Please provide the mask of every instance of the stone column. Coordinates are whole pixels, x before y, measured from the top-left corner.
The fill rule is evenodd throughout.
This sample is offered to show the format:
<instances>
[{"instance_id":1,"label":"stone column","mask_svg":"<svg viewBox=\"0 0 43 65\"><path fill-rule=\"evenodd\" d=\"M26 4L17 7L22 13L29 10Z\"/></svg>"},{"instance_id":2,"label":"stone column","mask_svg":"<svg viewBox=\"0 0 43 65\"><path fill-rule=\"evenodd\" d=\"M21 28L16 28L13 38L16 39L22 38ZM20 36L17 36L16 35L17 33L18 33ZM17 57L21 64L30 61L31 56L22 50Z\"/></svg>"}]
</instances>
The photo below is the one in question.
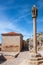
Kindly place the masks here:
<instances>
[{"instance_id":1,"label":"stone column","mask_svg":"<svg viewBox=\"0 0 43 65\"><path fill-rule=\"evenodd\" d=\"M38 65L43 62L43 56L42 58L41 54L37 53L37 41L36 28L36 20L37 14L37 10L36 6L33 6L32 8L32 12L33 24L33 43L34 49L34 53L31 54L29 60L29 65Z\"/></svg>"},{"instance_id":2,"label":"stone column","mask_svg":"<svg viewBox=\"0 0 43 65\"><path fill-rule=\"evenodd\" d=\"M36 28L36 23L37 13L37 9L35 5L32 7L32 12L33 24L33 43L34 53L37 53L37 39Z\"/></svg>"},{"instance_id":3,"label":"stone column","mask_svg":"<svg viewBox=\"0 0 43 65\"><path fill-rule=\"evenodd\" d=\"M36 28L36 18L33 18L33 41L34 53L37 53L37 39Z\"/></svg>"}]
</instances>

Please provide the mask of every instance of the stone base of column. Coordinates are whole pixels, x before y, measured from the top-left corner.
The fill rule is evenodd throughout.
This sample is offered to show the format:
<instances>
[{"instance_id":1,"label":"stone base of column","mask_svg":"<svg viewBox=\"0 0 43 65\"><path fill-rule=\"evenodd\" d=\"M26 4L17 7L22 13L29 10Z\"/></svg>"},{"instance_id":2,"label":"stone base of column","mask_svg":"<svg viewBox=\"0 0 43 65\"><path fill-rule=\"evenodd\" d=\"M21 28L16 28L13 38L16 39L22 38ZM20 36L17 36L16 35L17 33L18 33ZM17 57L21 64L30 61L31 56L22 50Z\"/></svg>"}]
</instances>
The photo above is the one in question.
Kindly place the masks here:
<instances>
[{"instance_id":1,"label":"stone base of column","mask_svg":"<svg viewBox=\"0 0 43 65\"><path fill-rule=\"evenodd\" d=\"M31 56L29 60L29 65L38 65L42 63L43 63L43 57L39 54L35 54L31 55Z\"/></svg>"},{"instance_id":2,"label":"stone base of column","mask_svg":"<svg viewBox=\"0 0 43 65\"><path fill-rule=\"evenodd\" d=\"M33 58L34 57L40 57L42 56L38 53L31 53L31 57Z\"/></svg>"}]
</instances>

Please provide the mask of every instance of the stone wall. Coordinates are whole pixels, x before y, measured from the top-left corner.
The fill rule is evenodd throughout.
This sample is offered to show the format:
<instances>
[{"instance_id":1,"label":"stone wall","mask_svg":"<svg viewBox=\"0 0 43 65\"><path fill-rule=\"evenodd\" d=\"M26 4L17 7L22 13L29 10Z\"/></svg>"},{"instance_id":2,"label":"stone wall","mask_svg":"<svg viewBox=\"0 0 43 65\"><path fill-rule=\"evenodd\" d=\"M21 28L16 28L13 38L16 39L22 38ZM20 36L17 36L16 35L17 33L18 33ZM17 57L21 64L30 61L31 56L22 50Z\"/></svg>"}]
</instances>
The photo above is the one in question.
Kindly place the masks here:
<instances>
[{"instance_id":1,"label":"stone wall","mask_svg":"<svg viewBox=\"0 0 43 65\"><path fill-rule=\"evenodd\" d=\"M22 48L22 36L2 36L2 51L13 51L11 52L16 51L20 51Z\"/></svg>"}]
</instances>

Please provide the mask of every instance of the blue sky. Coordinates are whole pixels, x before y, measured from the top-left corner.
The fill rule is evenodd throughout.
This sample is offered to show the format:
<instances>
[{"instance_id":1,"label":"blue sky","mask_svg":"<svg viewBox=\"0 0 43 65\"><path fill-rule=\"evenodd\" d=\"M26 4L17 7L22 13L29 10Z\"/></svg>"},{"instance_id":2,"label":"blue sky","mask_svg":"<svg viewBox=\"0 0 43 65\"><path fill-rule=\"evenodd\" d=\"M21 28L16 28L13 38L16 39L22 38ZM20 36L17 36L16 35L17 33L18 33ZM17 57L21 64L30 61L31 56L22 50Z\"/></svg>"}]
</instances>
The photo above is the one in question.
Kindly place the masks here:
<instances>
[{"instance_id":1,"label":"blue sky","mask_svg":"<svg viewBox=\"0 0 43 65\"><path fill-rule=\"evenodd\" d=\"M35 4L37 6L38 10L37 25L37 32L43 32L43 0L0 0L0 43L1 41L1 35L2 33L11 32L15 32L22 33L24 37L24 39L26 39L30 37L32 37L33 31L33 25L32 16L31 9L32 11L32 6Z\"/></svg>"}]
</instances>

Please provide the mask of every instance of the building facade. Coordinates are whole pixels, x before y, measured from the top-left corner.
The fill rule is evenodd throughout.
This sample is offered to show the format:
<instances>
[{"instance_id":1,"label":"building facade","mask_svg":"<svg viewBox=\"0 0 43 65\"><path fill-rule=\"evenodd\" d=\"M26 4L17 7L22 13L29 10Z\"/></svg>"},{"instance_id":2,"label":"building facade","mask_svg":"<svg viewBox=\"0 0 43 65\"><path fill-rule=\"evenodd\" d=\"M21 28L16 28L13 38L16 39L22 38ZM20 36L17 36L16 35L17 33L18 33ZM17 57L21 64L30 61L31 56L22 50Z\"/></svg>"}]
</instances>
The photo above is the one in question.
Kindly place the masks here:
<instances>
[{"instance_id":1,"label":"building facade","mask_svg":"<svg viewBox=\"0 0 43 65\"><path fill-rule=\"evenodd\" d=\"M23 42L22 44L23 40L23 36L24 35L13 32L8 33L2 34L2 51L7 51L12 52L21 51L22 49Z\"/></svg>"}]
</instances>

